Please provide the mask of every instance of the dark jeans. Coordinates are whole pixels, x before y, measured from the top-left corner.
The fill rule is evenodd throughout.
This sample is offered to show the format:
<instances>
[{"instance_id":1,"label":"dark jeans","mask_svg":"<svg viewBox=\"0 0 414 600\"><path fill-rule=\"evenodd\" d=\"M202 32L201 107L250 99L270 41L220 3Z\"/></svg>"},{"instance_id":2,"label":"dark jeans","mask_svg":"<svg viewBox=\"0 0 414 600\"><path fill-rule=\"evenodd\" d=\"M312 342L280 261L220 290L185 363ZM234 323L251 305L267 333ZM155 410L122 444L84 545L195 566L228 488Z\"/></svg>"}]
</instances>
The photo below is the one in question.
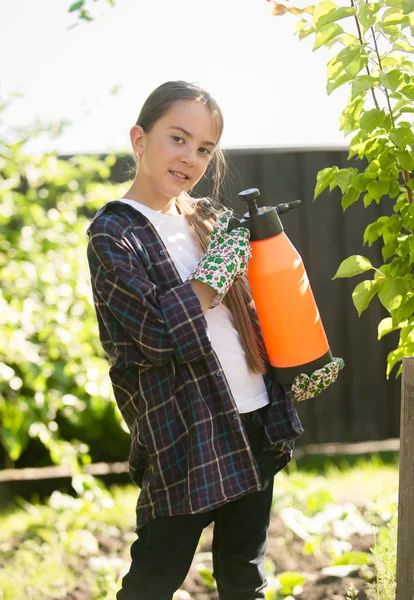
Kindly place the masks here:
<instances>
[{"instance_id":1,"label":"dark jeans","mask_svg":"<svg viewBox=\"0 0 414 600\"><path fill-rule=\"evenodd\" d=\"M158 517L139 530L139 538L131 545L131 568L122 581L122 588L116 596L117 600L171 600L174 592L183 584L190 567L203 529L214 520L214 529L212 550L214 575L217 584L220 600L261 600L265 598L264 589L267 584L263 567L266 553L274 475L274 459L271 452L262 451L263 424L260 417L263 408L242 417L265 489L260 492L249 493L237 500L229 502L208 513L192 514L169 517Z\"/></svg>"}]
</instances>

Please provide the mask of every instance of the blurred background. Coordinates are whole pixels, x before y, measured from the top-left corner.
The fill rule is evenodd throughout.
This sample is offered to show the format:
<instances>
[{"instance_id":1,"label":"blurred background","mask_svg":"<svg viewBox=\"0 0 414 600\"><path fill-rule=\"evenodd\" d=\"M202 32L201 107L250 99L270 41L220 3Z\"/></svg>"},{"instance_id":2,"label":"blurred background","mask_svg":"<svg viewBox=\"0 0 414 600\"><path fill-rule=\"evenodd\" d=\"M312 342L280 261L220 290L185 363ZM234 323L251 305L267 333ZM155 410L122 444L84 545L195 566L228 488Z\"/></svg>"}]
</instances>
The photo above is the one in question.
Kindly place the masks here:
<instances>
[{"instance_id":1,"label":"blurred background","mask_svg":"<svg viewBox=\"0 0 414 600\"><path fill-rule=\"evenodd\" d=\"M0 3L1 99L0 140L0 469L126 461L129 449L129 435L115 406L108 378L108 365L100 348L86 261L86 228L91 217L102 204L125 193L130 175L129 132L148 93L165 80L182 79L202 84L219 101L225 116L223 144L230 165L222 200L242 214L236 194L247 187L259 187L261 204L271 205L301 198L303 207L282 217L286 232L303 257L334 355L344 357L346 366L337 383L318 398L298 407L305 429L300 444L378 440L399 437L399 380L385 378L387 353L395 346L392 335L377 342L377 324L386 313L376 298L359 319L350 295L361 278L331 281L341 261L351 254L366 254L376 265L382 261L379 247L363 248L363 231L368 224L392 208L385 202L365 208L356 203L344 214L337 189L312 201L318 171L331 165L349 166L346 140L339 128L339 118L349 92L346 86L328 96L325 88L328 51L312 52L312 41L294 36L294 19L271 17L271 3L261 0L187 0L147 2L98 0L83 3L92 20L80 19L78 10L69 11L70 2L15 0ZM210 193L207 181L195 191L199 196Z\"/></svg>"}]
</instances>

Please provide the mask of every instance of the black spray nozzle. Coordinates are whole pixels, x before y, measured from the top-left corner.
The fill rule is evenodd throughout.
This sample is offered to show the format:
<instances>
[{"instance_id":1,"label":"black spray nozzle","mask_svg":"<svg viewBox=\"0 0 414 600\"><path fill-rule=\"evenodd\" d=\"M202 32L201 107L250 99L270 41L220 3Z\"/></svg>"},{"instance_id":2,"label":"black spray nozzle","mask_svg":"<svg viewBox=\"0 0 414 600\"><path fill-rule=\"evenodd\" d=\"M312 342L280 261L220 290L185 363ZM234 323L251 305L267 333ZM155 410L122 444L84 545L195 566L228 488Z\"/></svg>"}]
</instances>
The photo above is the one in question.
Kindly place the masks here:
<instances>
[{"instance_id":1,"label":"black spray nozzle","mask_svg":"<svg viewBox=\"0 0 414 600\"><path fill-rule=\"evenodd\" d=\"M230 218L228 229L229 232L234 229L241 226L249 229L250 233L250 241L256 241L266 239L277 235L283 231L283 226L278 215L285 213L301 205L302 201L298 200L273 206L266 206L259 209L255 200L261 195L257 188L250 188L239 193L238 196L240 200L248 203L248 211L241 220L233 216Z\"/></svg>"},{"instance_id":2,"label":"black spray nozzle","mask_svg":"<svg viewBox=\"0 0 414 600\"><path fill-rule=\"evenodd\" d=\"M299 199L291 202L279 204L280 205L275 206L275 208L278 214L282 214L287 212L298 207L302 204L302 200Z\"/></svg>"},{"instance_id":3,"label":"black spray nozzle","mask_svg":"<svg viewBox=\"0 0 414 600\"><path fill-rule=\"evenodd\" d=\"M260 195L260 191L256 188L251 188L238 193L238 197L240 200L248 203L248 210L250 215L258 214L259 211L257 205L256 200Z\"/></svg>"}]
</instances>

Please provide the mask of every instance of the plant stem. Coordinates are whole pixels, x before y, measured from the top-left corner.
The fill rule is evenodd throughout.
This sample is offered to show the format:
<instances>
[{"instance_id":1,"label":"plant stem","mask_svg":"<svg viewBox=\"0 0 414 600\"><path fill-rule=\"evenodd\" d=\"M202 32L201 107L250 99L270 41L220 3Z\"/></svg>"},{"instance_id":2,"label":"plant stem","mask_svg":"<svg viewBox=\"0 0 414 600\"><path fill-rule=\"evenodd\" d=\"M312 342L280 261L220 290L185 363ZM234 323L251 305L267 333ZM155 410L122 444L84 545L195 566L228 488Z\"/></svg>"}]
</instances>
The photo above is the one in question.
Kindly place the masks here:
<instances>
[{"instance_id":1,"label":"plant stem","mask_svg":"<svg viewBox=\"0 0 414 600\"><path fill-rule=\"evenodd\" d=\"M409 204L414 204L414 201L413 192L409 186L408 187L408 182L410 179L409 173L408 172L404 170L403 173L403 178L405 183L404 187L405 187L407 191L408 199Z\"/></svg>"},{"instance_id":2,"label":"plant stem","mask_svg":"<svg viewBox=\"0 0 414 600\"><path fill-rule=\"evenodd\" d=\"M350 0L351 4L355 11L355 16L354 16L357 28L359 40L360 40L361 46L364 46L364 42L360 26L357 15L356 13L354 0ZM379 109L379 105L376 98L375 93L373 88L371 88L371 92L373 97L374 103L377 109ZM368 75L371 76L371 75L368 64L366 66L366 70Z\"/></svg>"},{"instance_id":3,"label":"plant stem","mask_svg":"<svg viewBox=\"0 0 414 600\"><path fill-rule=\"evenodd\" d=\"M373 33L373 40L378 61L378 66L379 66L381 73L382 71L382 67L381 58L379 53L377 41L373 28L371 28L371 29ZM388 92L386 88L384 88L391 120L392 126L395 127L394 117L393 116L392 109Z\"/></svg>"}]
</instances>

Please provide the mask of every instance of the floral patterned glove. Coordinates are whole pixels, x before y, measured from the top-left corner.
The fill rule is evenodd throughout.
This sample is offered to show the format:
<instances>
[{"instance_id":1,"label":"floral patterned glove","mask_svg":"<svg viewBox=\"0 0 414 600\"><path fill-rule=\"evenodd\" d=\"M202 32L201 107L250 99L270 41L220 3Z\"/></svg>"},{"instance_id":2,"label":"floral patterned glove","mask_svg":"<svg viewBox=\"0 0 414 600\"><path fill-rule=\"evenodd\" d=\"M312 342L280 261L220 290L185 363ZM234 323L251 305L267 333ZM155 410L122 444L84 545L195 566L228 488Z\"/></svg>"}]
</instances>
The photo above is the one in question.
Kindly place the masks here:
<instances>
[{"instance_id":1,"label":"floral patterned glove","mask_svg":"<svg viewBox=\"0 0 414 600\"><path fill-rule=\"evenodd\" d=\"M238 227L227 233L229 221L232 216L232 211L226 210L218 216L215 227L212 232L206 253L201 259L195 270L190 274L189 279L196 279L213 287L217 293L210 308L212 308L220 303L236 278L246 272L251 256L251 251L249 243L250 231L246 228Z\"/></svg>"},{"instance_id":2,"label":"floral patterned glove","mask_svg":"<svg viewBox=\"0 0 414 600\"><path fill-rule=\"evenodd\" d=\"M344 367L344 362L342 358L334 358L333 361L321 368L315 371L309 376L302 373L296 376L292 385L291 391L293 399L298 402L312 398L318 395L330 385L336 381L340 370Z\"/></svg>"}]
</instances>

